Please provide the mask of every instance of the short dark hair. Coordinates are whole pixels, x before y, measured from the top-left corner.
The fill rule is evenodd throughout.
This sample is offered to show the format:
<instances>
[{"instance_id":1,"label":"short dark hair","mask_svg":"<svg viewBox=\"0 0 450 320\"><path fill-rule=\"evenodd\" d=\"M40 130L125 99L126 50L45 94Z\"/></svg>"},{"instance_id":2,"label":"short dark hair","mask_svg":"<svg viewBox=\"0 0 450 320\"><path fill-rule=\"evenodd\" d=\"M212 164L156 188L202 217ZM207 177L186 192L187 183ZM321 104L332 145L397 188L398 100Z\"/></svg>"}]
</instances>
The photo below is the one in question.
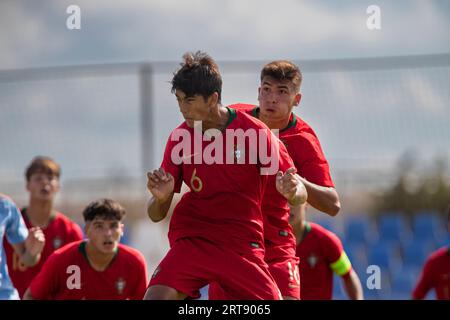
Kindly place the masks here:
<instances>
[{"instance_id":1,"label":"short dark hair","mask_svg":"<svg viewBox=\"0 0 450 320\"><path fill-rule=\"evenodd\" d=\"M31 176L36 173L39 172L43 172L47 174L56 176L59 180L61 173L61 169L59 165L54 160L49 157L45 156L36 156L31 162L26 169L25 173L26 181L30 181Z\"/></svg>"},{"instance_id":2,"label":"short dark hair","mask_svg":"<svg viewBox=\"0 0 450 320\"><path fill-rule=\"evenodd\" d=\"M218 66L214 60L207 54L199 51L198 51L194 53L190 52L183 54L183 61L179 70L175 72L171 82L172 86L171 90L173 94L177 89L183 91L188 98L196 95L201 95L205 100L215 92L218 92L218 101L221 101L222 80Z\"/></svg>"},{"instance_id":3,"label":"short dark hair","mask_svg":"<svg viewBox=\"0 0 450 320\"><path fill-rule=\"evenodd\" d=\"M85 222L92 221L97 217L103 218L107 220L117 220L121 221L124 217L126 213L125 209L116 201L109 199L100 199L90 203L83 211L83 215Z\"/></svg>"},{"instance_id":4,"label":"short dark hair","mask_svg":"<svg viewBox=\"0 0 450 320\"><path fill-rule=\"evenodd\" d=\"M302 74L298 66L293 63L293 62L285 60L277 60L269 63L264 66L261 72L260 79L262 83L264 76L269 76L279 81L283 81L286 80L291 81L294 85L296 90L299 91L301 86L302 78Z\"/></svg>"}]
</instances>

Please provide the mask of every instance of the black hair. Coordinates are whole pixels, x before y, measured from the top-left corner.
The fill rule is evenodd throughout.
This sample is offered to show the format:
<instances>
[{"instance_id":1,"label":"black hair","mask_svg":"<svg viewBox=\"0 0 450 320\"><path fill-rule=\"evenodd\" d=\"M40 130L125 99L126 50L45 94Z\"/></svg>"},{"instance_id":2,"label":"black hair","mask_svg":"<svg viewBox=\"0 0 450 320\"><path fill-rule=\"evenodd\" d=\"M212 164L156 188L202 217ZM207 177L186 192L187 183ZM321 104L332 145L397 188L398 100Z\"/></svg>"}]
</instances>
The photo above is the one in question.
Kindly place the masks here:
<instances>
[{"instance_id":1,"label":"black hair","mask_svg":"<svg viewBox=\"0 0 450 320\"><path fill-rule=\"evenodd\" d=\"M109 220L116 220L120 221L125 217L126 213L125 209L117 202L113 200L109 199L100 199L90 203L83 211L83 215L85 222L92 221L97 217L103 218Z\"/></svg>"},{"instance_id":2,"label":"black hair","mask_svg":"<svg viewBox=\"0 0 450 320\"><path fill-rule=\"evenodd\" d=\"M180 64L181 68L175 72L171 82L172 86L171 90L173 94L177 89L182 91L188 97L192 97L196 95L201 95L205 100L215 92L218 92L218 102L220 103L221 99L222 81L218 66L214 60L208 55L208 54L198 51L194 53L190 52L184 54L183 57L184 61Z\"/></svg>"}]
</instances>

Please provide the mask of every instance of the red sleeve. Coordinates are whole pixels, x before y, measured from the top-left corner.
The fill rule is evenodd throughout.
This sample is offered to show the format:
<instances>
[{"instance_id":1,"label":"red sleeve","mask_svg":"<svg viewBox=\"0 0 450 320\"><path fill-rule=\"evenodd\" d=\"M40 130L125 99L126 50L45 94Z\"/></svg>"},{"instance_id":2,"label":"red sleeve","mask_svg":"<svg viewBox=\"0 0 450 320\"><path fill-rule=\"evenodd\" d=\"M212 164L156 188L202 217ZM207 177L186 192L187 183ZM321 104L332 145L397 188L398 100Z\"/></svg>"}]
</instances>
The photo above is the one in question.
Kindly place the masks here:
<instances>
[{"instance_id":1,"label":"red sleeve","mask_svg":"<svg viewBox=\"0 0 450 320\"><path fill-rule=\"evenodd\" d=\"M342 244L339 238L334 234L328 231L324 234L322 240L327 259L328 264L330 264L336 262L341 256L344 251Z\"/></svg>"},{"instance_id":2,"label":"red sleeve","mask_svg":"<svg viewBox=\"0 0 450 320\"><path fill-rule=\"evenodd\" d=\"M144 296L146 291L148 278L146 262L143 256L138 251L135 255L136 259L137 259L136 282L134 293L131 298L133 300L142 300Z\"/></svg>"},{"instance_id":3,"label":"red sleeve","mask_svg":"<svg viewBox=\"0 0 450 320\"><path fill-rule=\"evenodd\" d=\"M425 265L420 276L417 284L412 294L413 299L424 299L428 292L433 286L433 282L432 277L433 274L432 269L432 265L431 260L428 260Z\"/></svg>"},{"instance_id":4,"label":"red sleeve","mask_svg":"<svg viewBox=\"0 0 450 320\"><path fill-rule=\"evenodd\" d=\"M182 155L182 150L178 150L178 155L176 150L174 150L175 145L181 141L177 137L173 136L176 130L185 130L177 132L185 132L190 133L186 130L181 128L177 128L172 132L167 141L163 159L161 166L165 171L169 173L174 177L175 183L174 188L174 192L178 193L180 192L183 180L182 173L182 167L181 163L179 164L174 163L174 157L181 159ZM173 140L176 139L176 141Z\"/></svg>"},{"instance_id":5,"label":"red sleeve","mask_svg":"<svg viewBox=\"0 0 450 320\"><path fill-rule=\"evenodd\" d=\"M83 239L83 233L81 227L77 224L73 222L71 224L70 231L67 237L68 243L81 240Z\"/></svg>"},{"instance_id":6,"label":"red sleeve","mask_svg":"<svg viewBox=\"0 0 450 320\"><path fill-rule=\"evenodd\" d=\"M322 150L320 143L317 137L311 133L305 132L301 134L302 138L299 148L299 155L294 160L299 170L299 174L307 180L318 185L328 187L334 187L330 172L329 165Z\"/></svg>"},{"instance_id":7,"label":"red sleeve","mask_svg":"<svg viewBox=\"0 0 450 320\"><path fill-rule=\"evenodd\" d=\"M274 175L279 171L285 172L288 168L295 168L294 162L292 160L286 148L282 142L269 130L271 129L266 129L267 142L266 146L260 144L259 148L268 148L260 152L260 156L266 154L270 154L270 160L267 159L261 160L262 166L261 174Z\"/></svg>"},{"instance_id":8,"label":"red sleeve","mask_svg":"<svg viewBox=\"0 0 450 320\"><path fill-rule=\"evenodd\" d=\"M280 164L279 165L280 171L285 172L286 170L290 168L294 168L296 169L295 165L286 148L284 144L277 138L276 141L279 147L280 160Z\"/></svg>"},{"instance_id":9,"label":"red sleeve","mask_svg":"<svg viewBox=\"0 0 450 320\"><path fill-rule=\"evenodd\" d=\"M58 266L59 254L54 252L49 257L45 262L42 267L40 271L34 278L31 283L29 287L33 299L38 300L43 300L52 299L58 289L59 275L60 267Z\"/></svg>"}]
</instances>

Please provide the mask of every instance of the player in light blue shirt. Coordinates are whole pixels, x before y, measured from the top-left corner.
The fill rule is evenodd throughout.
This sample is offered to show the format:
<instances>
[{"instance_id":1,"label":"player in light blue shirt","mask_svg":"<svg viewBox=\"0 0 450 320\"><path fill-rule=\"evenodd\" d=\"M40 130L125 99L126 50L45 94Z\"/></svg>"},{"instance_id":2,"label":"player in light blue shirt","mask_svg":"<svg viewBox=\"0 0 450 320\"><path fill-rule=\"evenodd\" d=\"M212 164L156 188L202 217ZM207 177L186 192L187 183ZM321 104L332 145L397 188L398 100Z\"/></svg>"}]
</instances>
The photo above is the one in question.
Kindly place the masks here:
<instances>
[{"instance_id":1,"label":"player in light blue shirt","mask_svg":"<svg viewBox=\"0 0 450 320\"><path fill-rule=\"evenodd\" d=\"M3 246L3 240L5 235L7 240L12 246L20 258L21 262L27 266L33 266L38 262L45 243L44 234L40 228L32 228L28 230L17 207L11 199L4 195L0 194L0 282L0 300L15 300L19 299L18 292L14 287L9 277L6 258Z\"/></svg>"}]
</instances>

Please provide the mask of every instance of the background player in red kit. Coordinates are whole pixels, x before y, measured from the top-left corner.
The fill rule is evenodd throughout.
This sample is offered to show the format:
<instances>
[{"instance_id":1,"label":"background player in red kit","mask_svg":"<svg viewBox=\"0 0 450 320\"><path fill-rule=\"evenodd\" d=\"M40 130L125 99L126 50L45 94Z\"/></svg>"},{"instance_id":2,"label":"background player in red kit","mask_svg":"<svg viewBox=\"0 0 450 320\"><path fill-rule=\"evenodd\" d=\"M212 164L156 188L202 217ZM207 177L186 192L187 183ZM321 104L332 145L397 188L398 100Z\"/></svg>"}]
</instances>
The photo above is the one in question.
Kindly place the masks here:
<instances>
[{"instance_id":1,"label":"background player in red kit","mask_svg":"<svg viewBox=\"0 0 450 320\"><path fill-rule=\"evenodd\" d=\"M74 242L56 251L48 258L41 271L35 278L26 292L24 298L42 300L46 299L69 300L85 299L90 300L107 300L142 299L145 292L147 280L147 275L145 259L140 252L125 245L119 243L122 235L124 226L122 222L126 212L120 204L110 199L101 199L88 205L83 214L86 225L87 240Z\"/></svg>"},{"instance_id":2,"label":"background player in red kit","mask_svg":"<svg viewBox=\"0 0 450 320\"><path fill-rule=\"evenodd\" d=\"M417 284L412 294L414 299L423 299L430 290L434 289L438 300L450 300L450 245L448 245L439 249L433 253L431 255L426 262ZM450 205L447 212L447 224L448 230L450 233Z\"/></svg>"},{"instance_id":3,"label":"background player in red kit","mask_svg":"<svg viewBox=\"0 0 450 320\"><path fill-rule=\"evenodd\" d=\"M301 298L304 300L328 300L332 299L333 284L333 273L341 277L346 292L349 298L353 300L363 300L363 293L360 281L349 260L338 237L333 233L314 223L308 222L305 219L306 206L300 206L291 210L291 221L297 241L297 255L300 259Z\"/></svg>"},{"instance_id":4,"label":"background player in red kit","mask_svg":"<svg viewBox=\"0 0 450 320\"><path fill-rule=\"evenodd\" d=\"M154 273L146 295L147 299L182 299L188 297L195 298L199 296L198 289L212 282L217 282L228 292L231 299L278 299L279 293L264 261L264 247L262 215L260 205L262 196L268 177L261 174L262 160L252 164L249 159L253 152L259 153L262 147L259 141L251 145L247 139L244 146L230 145L224 135L240 130L244 132L254 131L261 135L269 150L273 147L280 150L272 154L279 170L276 183L277 189L293 205L304 203L307 195L304 188L295 177L292 162L284 148L264 124L245 113L220 106L222 79L215 62L205 54L198 52L194 54L186 54L181 69L174 75L172 86L185 122L172 132L167 144L161 168L148 174L148 189L153 195L148 208L148 215L155 222L163 219L166 215L175 192L179 192L183 180L191 190L186 193L175 208L170 224L169 237L171 248ZM206 139L215 132L214 142L223 144L225 151L218 159L224 159L230 155L245 162L229 164L216 162L196 161L196 157L206 154L213 143L201 142L201 149L187 152L178 148L176 136L180 136L184 132L190 137L198 135ZM201 121L203 132L194 126L194 120ZM175 163L173 151L185 161ZM190 140L189 146L195 144Z\"/></svg>"},{"instance_id":5,"label":"background player in red kit","mask_svg":"<svg viewBox=\"0 0 450 320\"><path fill-rule=\"evenodd\" d=\"M332 216L336 215L340 209L340 202L331 177L328 163L323 153L318 139L314 132L308 124L292 112L301 100L300 88L302 80L302 75L298 67L290 61L278 60L266 64L262 69L260 79L261 83L258 92L259 107L247 104L236 104L229 107L244 111L263 121L271 129L278 129L280 139L286 147L296 167L301 180L308 192L308 202L316 208ZM298 259L295 253L296 248L295 237L289 222L289 208L286 202L278 196L274 189L269 186L266 191L263 201L263 206L266 252L265 260L269 265L270 271L280 289L284 299L299 298ZM213 283L208 291L211 299L223 298L225 293Z\"/></svg>"},{"instance_id":6,"label":"background player in red kit","mask_svg":"<svg viewBox=\"0 0 450 320\"><path fill-rule=\"evenodd\" d=\"M54 199L60 188L60 167L53 159L46 157L39 156L34 158L27 168L25 173L26 181L26 187L29 193L29 205L21 210L23 218L28 229L35 227L39 227L43 230L46 241L39 263L32 267L28 267L21 263L11 246L5 242L5 249L7 257L9 273L12 281L19 293L20 297L22 297L34 277L38 274L46 260L55 250L71 242L81 240L83 236L81 228L67 217L54 209Z\"/></svg>"}]
</instances>

